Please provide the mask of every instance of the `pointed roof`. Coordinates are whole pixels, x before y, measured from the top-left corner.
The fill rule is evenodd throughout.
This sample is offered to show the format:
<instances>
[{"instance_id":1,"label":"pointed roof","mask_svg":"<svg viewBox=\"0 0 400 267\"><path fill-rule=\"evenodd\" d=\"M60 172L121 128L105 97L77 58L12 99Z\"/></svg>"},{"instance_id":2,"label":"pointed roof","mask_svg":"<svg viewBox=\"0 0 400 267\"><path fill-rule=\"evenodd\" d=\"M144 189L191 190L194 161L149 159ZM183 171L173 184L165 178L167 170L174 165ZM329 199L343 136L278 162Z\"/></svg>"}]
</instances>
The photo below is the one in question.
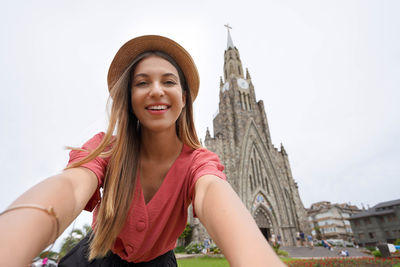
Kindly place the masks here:
<instances>
[{"instance_id":1,"label":"pointed roof","mask_svg":"<svg viewBox=\"0 0 400 267\"><path fill-rule=\"evenodd\" d=\"M228 30L228 36L227 49L232 48L234 48L233 42L231 37L229 29Z\"/></svg>"},{"instance_id":2,"label":"pointed roof","mask_svg":"<svg viewBox=\"0 0 400 267\"><path fill-rule=\"evenodd\" d=\"M281 152L283 155L287 155L287 154L282 143L281 142L281 146L280 150L281 148Z\"/></svg>"},{"instance_id":3,"label":"pointed roof","mask_svg":"<svg viewBox=\"0 0 400 267\"><path fill-rule=\"evenodd\" d=\"M232 29L231 25L230 27L229 24L225 24L227 25L223 25L227 28L228 32L227 47L227 49L232 48L234 48L233 42L230 34L230 29Z\"/></svg>"}]
</instances>

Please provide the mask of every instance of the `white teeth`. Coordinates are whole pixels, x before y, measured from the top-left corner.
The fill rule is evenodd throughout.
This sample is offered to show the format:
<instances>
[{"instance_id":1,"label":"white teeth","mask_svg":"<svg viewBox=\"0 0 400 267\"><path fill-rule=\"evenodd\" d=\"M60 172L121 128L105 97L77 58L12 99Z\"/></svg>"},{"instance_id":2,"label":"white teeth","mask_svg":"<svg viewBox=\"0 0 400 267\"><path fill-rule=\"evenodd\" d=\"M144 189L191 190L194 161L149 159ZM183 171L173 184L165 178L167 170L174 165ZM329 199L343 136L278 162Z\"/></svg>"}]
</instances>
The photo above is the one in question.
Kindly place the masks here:
<instances>
[{"instance_id":1,"label":"white teeth","mask_svg":"<svg viewBox=\"0 0 400 267\"><path fill-rule=\"evenodd\" d=\"M165 105L159 105L155 106L149 106L148 109L153 110L162 110L167 109L167 106Z\"/></svg>"}]
</instances>

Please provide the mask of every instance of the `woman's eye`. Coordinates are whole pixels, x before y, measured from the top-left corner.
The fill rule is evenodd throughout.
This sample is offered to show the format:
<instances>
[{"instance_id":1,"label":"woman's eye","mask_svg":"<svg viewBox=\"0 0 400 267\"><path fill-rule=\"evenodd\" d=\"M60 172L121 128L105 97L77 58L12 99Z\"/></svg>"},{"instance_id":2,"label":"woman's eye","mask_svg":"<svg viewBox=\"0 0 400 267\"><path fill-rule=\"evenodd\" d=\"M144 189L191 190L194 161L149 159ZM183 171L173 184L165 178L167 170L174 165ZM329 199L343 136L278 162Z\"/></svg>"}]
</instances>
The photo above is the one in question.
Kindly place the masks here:
<instances>
[{"instance_id":1,"label":"woman's eye","mask_svg":"<svg viewBox=\"0 0 400 267\"><path fill-rule=\"evenodd\" d=\"M167 81L164 83L167 85L176 85L176 82L171 80Z\"/></svg>"},{"instance_id":2,"label":"woman's eye","mask_svg":"<svg viewBox=\"0 0 400 267\"><path fill-rule=\"evenodd\" d=\"M148 83L146 82L143 81L135 83L135 86L144 86Z\"/></svg>"}]
</instances>

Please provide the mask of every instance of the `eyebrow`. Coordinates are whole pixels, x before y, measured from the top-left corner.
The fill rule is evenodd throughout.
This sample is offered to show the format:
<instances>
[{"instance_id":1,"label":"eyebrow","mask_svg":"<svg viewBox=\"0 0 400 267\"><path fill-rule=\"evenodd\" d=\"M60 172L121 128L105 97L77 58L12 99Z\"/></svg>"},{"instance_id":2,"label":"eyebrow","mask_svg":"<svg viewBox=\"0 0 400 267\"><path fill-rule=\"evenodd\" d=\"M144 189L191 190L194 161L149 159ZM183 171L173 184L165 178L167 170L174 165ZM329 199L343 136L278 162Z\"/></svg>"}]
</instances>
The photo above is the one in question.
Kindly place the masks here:
<instances>
[{"instance_id":1,"label":"eyebrow","mask_svg":"<svg viewBox=\"0 0 400 267\"><path fill-rule=\"evenodd\" d=\"M139 73L135 75L134 78L135 79L139 77L148 77L149 75L145 73ZM176 78L177 80L178 78L175 74L171 73L166 73L161 76L163 77L167 77L171 76Z\"/></svg>"}]
</instances>

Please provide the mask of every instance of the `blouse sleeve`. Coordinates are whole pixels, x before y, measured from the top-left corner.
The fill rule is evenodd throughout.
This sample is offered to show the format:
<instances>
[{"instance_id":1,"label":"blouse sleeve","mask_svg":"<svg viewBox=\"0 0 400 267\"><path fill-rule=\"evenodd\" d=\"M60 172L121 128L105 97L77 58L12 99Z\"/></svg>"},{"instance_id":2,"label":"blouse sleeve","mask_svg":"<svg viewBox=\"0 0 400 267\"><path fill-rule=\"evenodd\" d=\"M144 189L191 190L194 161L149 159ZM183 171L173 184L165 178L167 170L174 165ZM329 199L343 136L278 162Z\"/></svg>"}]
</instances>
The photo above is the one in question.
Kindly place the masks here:
<instances>
[{"instance_id":1,"label":"blouse sleeve","mask_svg":"<svg viewBox=\"0 0 400 267\"><path fill-rule=\"evenodd\" d=\"M103 185L104 178L109 158L96 157L91 161L87 163L81 165L81 167L84 167L92 171L96 176L98 181L98 185L96 190L91 198L88 202L84 209L88 211L92 211L99 202L101 198L100 193L100 189ZM69 159L68 166L72 163L77 162L81 160L87 156L90 152L97 148L104 136L104 132L100 132L94 136L83 145L81 148L88 151L72 150L69 154Z\"/></svg>"},{"instance_id":2,"label":"blouse sleeve","mask_svg":"<svg viewBox=\"0 0 400 267\"><path fill-rule=\"evenodd\" d=\"M194 204L193 206L195 195L195 185L199 178L205 175L214 175L224 180L227 179L225 174L223 173L224 167L221 163L218 156L214 153L206 149L202 148L195 151L196 154L193 159L189 172L190 177L189 178L189 191L188 189L189 194L188 199L192 202L193 210L193 215L197 218L195 211Z\"/></svg>"}]
</instances>

